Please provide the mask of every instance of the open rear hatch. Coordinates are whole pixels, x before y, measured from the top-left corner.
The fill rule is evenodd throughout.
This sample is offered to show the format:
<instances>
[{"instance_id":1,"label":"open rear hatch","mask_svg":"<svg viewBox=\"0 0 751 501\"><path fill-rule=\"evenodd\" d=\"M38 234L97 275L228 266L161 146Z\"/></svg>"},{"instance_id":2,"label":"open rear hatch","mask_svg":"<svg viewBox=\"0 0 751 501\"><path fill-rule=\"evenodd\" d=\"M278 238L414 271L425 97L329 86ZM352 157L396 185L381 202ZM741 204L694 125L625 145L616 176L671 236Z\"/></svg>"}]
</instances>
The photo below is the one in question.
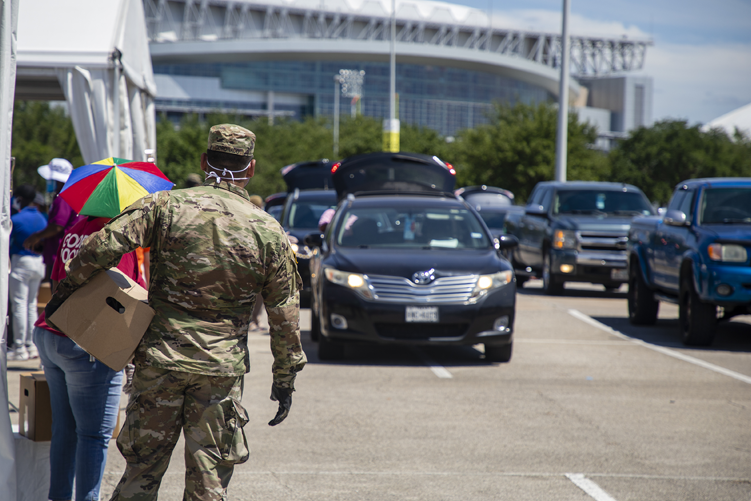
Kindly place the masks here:
<instances>
[{"instance_id":1,"label":"open rear hatch","mask_svg":"<svg viewBox=\"0 0 751 501\"><path fill-rule=\"evenodd\" d=\"M347 158L339 164L334 164L331 169L334 186L340 199L351 193L374 192L443 192L451 194L455 185L455 171L451 165L442 161L438 157L411 153L391 153L386 152L359 155Z\"/></svg>"},{"instance_id":2,"label":"open rear hatch","mask_svg":"<svg viewBox=\"0 0 751 501\"><path fill-rule=\"evenodd\" d=\"M285 182L288 188L288 192L292 192L296 189L303 190L312 190L331 189L333 186L331 169L334 162L325 159L318 161L302 162L285 166L280 171Z\"/></svg>"}]
</instances>

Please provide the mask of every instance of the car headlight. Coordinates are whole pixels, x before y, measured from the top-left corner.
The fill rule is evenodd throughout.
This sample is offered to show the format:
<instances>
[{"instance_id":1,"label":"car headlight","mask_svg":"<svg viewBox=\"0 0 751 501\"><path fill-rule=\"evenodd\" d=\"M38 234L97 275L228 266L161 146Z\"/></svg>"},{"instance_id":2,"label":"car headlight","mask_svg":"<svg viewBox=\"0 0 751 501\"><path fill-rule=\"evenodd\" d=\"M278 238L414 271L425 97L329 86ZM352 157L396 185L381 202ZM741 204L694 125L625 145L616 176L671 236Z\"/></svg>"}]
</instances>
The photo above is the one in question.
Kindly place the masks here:
<instances>
[{"instance_id":1,"label":"car headlight","mask_svg":"<svg viewBox=\"0 0 751 501\"><path fill-rule=\"evenodd\" d=\"M554 249L567 249L576 248L577 241L575 232L571 230L557 230L554 232L553 245Z\"/></svg>"},{"instance_id":2,"label":"car headlight","mask_svg":"<svg viewBox=\"0 0 751 501\"><path fill-rule=\"evenodd\" d=\"M312 258L313 254L313 250L306 245L301 246L295 243L291 243L291 247L297 258L308 259Z\"/></svg>"},{"instance_id":3,"label":"car headlight","mask_svg":"<svg viewBox=\"0 0 751 501\"><path fill-rule=\"evenodd\" d=\"M735 244L727 244L715 243L709 245L708 250L709 258L714 261L733 262L745 262L747 259L747 251L743 246Z\"/></svg>"},{"instance_id":4,"label":"car headlight","mask_svg":"<svg viewBox=\"0 0 751 501\"><path fill-rule=\"evenodd\" d=\"M338 285L348 287L367 299L372 299L373 295L365 275L341 271L333 268L325 268L324 273L327 280Z\"/></svg>"},{"instance_id":5,"label":"car headlight","mask_svg":"<svg viewBox=\"0 0 751 501\"><path fill-rule=\"evenodd\" d=\"M513 271L508 270L488 275L482 275L478 277L475 287L470 298L472 299L476 299L485 295L489 292L508 284L513 280Z\"/></svg>"}]
</instances>

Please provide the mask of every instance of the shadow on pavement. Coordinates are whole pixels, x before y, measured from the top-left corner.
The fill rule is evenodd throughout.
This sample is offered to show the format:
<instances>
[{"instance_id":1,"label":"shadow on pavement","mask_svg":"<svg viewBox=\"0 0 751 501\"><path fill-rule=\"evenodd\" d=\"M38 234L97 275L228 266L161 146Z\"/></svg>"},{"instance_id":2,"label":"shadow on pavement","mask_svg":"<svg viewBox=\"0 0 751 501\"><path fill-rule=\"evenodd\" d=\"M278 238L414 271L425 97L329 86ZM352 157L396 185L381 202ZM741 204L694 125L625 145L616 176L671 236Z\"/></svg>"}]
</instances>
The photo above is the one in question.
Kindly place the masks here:
<instances>
[{"instance_id":1,"label":"shadow on pavement","mask_svg":"<svg viewBox=\"0 0 751 501\"><path fill-rule=\"evenodd\" d=\"M421 346L377 344L373 343L347 344L344 359L321 361L318 356L318 343L311 340L309 331L301 331L303 348L307 356L309 364L387 366L418 367L423 367L430 363L435 363L444 367L462 367L504 365L486 361L483 352L471 346Z\"/></svg>"},{"instance_id":2,"label":"shadow on pavement","mask_svg":"<svg viewBox=\"0 0 751 501\"><path fill-rule=\"evenodd\" d=\"M627 318L615 317L601 317L593 316L594 319L632 338L641 340L654 345L672 348L678 348L686 350L709 351L751 352L751 324L737 319L718 323L714 340L711 346L706 347L686 346L680 340L679 328L677 319L659 319L654 326L637 326L631 325Z\"/></svg>"},{"instance_id":3,"label":"shadow on pavement","mask_svg":"<svg viewBox=\"0 0 751 501\"><path fill-rule=\"evenodd\" d=\"M583 289L566 287L561 295L555 296L549 296L542 291L541 287L540 287L526 285L521 288L517 288L517 293L522 295L531 296L556 297L600 298L609 299L627 299L626 288L621 288L616 291L607 291L603 289Z\"/></svg>"}]
</instances>

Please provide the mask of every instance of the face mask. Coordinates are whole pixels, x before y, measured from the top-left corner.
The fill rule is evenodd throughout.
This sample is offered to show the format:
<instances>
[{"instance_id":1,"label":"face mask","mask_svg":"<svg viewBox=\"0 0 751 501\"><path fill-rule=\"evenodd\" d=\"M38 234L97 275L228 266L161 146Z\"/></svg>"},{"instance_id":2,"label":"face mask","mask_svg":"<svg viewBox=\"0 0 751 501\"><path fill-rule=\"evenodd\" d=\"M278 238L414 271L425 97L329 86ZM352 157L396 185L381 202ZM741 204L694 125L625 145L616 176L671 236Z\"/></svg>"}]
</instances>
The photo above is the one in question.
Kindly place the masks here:
<instances>
[{"instance_id":1,"label":"face mask","mask_svg":"<svg viewBox=\"0 0 751 501\"><path fill-rule=\"evenodd\" d=\"M216 178L216 182L217 184L224 178L230 177L233 182L237 180L242 180L251 179L248 177L235 177L234 174L239 173L245 172L249 167L252 160L249 163L245 168L238 170L234 171L223 168L221 172L221 176L214 171L210 172L206 175L206 179L213 177ZM219 171L219 169L210 164L207 159L207 165L216 171Z\"/></svg>"}]
</instances>

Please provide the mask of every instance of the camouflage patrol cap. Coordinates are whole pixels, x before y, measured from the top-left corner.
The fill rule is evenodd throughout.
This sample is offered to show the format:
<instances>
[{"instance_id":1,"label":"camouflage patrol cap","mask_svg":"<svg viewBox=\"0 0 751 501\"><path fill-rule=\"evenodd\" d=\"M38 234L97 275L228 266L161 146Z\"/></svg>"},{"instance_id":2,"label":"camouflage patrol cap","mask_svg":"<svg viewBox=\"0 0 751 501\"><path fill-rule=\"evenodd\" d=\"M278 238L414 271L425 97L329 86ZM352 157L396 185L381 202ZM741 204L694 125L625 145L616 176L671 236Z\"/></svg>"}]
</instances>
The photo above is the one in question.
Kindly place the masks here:
<instances>
[{"instance_id":1,"label":"camouflage patrol cap","mask_svg":"<svg viewBox=\"0 0 751 501\"><path fill-rule=\"evenodd\" d=\"M211 127L209 132L207 149L215 151L228 153L241 156L253 156L256 137L254 133L240 126L232 124L219 124Z\"/></svg>"}]
</instances>

